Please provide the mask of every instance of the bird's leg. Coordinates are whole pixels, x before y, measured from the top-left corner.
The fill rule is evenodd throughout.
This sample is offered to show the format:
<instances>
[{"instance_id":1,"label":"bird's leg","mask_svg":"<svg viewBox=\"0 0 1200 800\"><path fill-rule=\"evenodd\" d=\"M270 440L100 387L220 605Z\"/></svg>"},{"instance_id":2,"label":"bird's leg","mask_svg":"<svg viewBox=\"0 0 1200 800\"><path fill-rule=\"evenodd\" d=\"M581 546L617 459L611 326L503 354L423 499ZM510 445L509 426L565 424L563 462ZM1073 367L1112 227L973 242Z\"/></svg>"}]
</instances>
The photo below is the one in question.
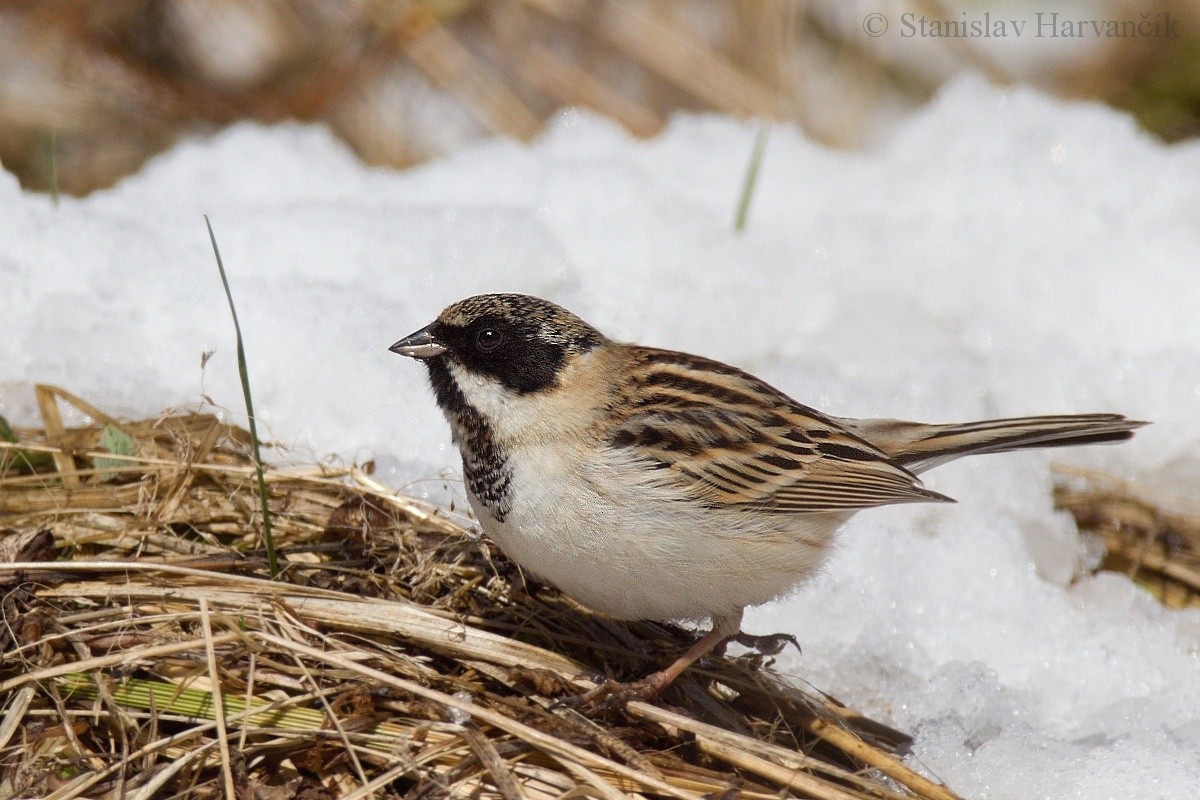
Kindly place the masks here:
<instances>
[{"instance_id":1,"label":"bird's leg","mask_svg":"<svg viewBox=\"0 0 1200 800\"><path fill-rule=\"evenodd\" d=\"M580 697L580 704L587 705L612 696L622 702L639 699L645 700L656 696L690 666L723 642L739 633L743 610L738 610L735 614L724 616L713 616L713 629L694 644L672 664L663 670L655 672L642 679L626 684L610 680L605 681Z\"/></svg>"}]
</instances>

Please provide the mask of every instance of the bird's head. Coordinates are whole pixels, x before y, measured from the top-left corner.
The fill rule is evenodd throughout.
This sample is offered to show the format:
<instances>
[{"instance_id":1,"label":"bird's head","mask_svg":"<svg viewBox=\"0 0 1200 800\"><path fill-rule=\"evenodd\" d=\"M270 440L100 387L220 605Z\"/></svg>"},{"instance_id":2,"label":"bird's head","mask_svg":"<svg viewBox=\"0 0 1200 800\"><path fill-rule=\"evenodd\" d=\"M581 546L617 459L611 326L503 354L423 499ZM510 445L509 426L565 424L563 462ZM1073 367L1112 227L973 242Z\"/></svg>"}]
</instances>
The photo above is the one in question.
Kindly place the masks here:
<instances>
[{"instance_id":1,"label":"bird's head","mask_svg":"<svg viewBox=\"0 0 1200 800\"><path fill-rule=\"evenodd\" d=\"M472 388L524 395L555 388L563 370L576 358L605 342L605 337L573 313L546 300L522 294L485 294L467 298L445 308L434 322L391 345L391 352L425 361L441 400L440 379L450 378L471 402Z\"/></svg>"}]
</instances>

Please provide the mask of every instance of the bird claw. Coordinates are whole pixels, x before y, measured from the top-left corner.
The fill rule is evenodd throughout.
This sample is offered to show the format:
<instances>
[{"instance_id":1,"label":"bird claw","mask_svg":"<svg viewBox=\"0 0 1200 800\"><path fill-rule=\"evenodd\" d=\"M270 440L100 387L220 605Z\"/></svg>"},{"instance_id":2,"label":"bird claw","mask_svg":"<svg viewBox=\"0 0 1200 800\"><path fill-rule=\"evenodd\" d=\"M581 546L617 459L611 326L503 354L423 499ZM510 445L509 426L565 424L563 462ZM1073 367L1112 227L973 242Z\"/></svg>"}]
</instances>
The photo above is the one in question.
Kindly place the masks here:
<instances>
[{"instance_id":1,"label":"bird claw","mask_svg":"<svg viewBox=\"0 0 1200 800\"><path fill-rule=\"evenodd\" d=\"M753 650L764 656L777 656L790 644L796 648L797 653L803 653L796 637L790 634L779 633L766 635L755 635L744 633L739 633L729 638L743 646Z\"/></svg>"}]
</instances>

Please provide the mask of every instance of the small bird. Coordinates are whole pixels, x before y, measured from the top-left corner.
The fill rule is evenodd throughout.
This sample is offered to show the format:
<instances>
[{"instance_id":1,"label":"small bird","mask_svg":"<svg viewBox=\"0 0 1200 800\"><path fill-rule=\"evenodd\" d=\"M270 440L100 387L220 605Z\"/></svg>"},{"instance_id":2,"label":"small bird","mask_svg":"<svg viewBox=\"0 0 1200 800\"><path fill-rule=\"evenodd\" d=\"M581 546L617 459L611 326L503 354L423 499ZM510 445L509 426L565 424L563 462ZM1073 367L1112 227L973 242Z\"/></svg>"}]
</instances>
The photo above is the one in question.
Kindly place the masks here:
<instances>
[{"instance_id":1,"label":"small bird","mask_svg":"<svg viewBox=\"0 0 1200 800\"><path fill-rule=\"evenodd\" d=\"M620 689L626 697L653 697L700 657L739 632L744 608L773 600L813 574L828 553L837 528L860 509L896 503L951 500L921 485L918 473L964 455L1127 440L1142 423L1114 414L1039 416L954 424L926 424L888 419L837 418L807 407L743 370L696 355L612 341L576 315L546 300L519 294L485 294L450 304L432 323L391 345L390 351L424 361L436 397L461 454L468 498L485 534L513 561L584 605L619 619L712 619L712 630L668 667Z\"/></svg>"}]
</instances>

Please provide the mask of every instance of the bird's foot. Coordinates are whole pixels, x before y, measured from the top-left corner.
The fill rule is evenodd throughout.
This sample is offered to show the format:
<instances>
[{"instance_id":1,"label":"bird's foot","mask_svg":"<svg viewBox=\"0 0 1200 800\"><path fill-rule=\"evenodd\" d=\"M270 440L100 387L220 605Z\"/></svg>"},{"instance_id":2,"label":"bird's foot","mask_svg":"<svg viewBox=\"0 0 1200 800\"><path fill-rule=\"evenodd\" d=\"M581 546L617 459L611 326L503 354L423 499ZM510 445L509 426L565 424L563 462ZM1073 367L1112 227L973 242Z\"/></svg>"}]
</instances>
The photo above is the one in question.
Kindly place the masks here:
<instances>
[{"instance_id":1,"label":"bird's foot","mask_svg":"<svg viewBox=\"0 0 1200 800\"><path fill-rule=\"evenodd\" d=\"M740 632L730 637L729 641L734 641L764 656L775 656L779 654L790 644L796 648L797 653L803 653L795 636L781 633L765 635L754 635Z\"/></svg>"}]
</instances>

